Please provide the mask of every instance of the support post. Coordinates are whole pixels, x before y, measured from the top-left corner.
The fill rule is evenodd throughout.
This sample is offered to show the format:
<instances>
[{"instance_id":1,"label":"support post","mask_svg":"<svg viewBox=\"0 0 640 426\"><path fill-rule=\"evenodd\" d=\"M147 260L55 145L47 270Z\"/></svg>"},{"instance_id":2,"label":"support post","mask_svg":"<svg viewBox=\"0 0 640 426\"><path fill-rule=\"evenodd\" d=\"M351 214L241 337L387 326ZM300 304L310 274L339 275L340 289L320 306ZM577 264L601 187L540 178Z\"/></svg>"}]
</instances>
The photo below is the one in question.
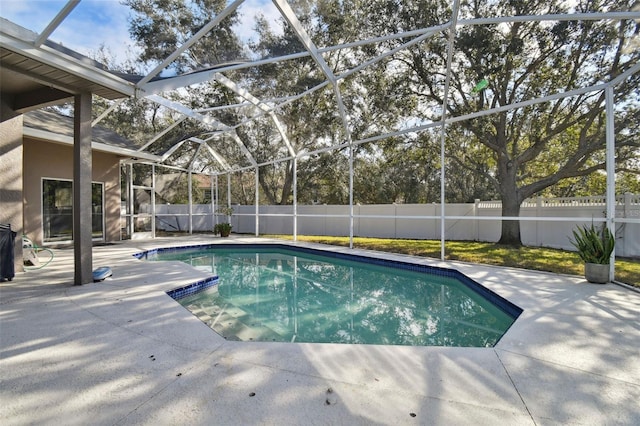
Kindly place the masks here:
<instances>
[{"instance_id":1,"label":"support post","mask_svg":"<svg viewBox=\"0 0 640 426\"><path fill-rule=\"evenodd\" d=\"M255 237L259 236L259 167L256 166L255 171Z\"/></svg>"},{"instance_id":2,"label":"support post","mask_svg":"<svg viewBox=\"0 0 640 426\"><path fill-rule=\"evenodd\" d=\"M74 255L74 285L81 285L93 281L92 270L92 157L91 142L92 138L91 117L92 93L81 93L74 96L74 123L73 178L73 233Z\"/></svg>"},{"instance_id":3,"label":"support post","mask_svg":"<svg viewBox=\"0 0 640 426\"><path fill-rule=\"evenodd\" d=\"M220 202L219 195L220 197L219 188L219 184L218 175L215 175L215 201L213 205L213 222L214 228L218 221L218 216L217 211L219 208L219 200Z\"/></svg>"},{"instance_id":4,"label":"support post","mask_svg":"<svg viewBox=\"0 0 640 426\"><path fill-rule=\"evenodd\" d=\"M353 249L354 247L353 241L354 237L354 199L353 195L354 185L354 149L350 139L349 140L349 248Z\"/></svg>"},{"instance_id":5,"label":"support post","mask_svg":"<svg viewBox=\"0 0 640 426\"><path fill-rule=\"evenodd\" d=\"M188 215L189 221L188 225L189 233L191 236L193 233L193 211L192 180L192 172L190 169L188 172L188 204L189 202L188 211Z\"/></svg>"},{"instance_id":6,"label":"support post","mask_svg":"<svg viewBox=\"0 0 640 426\"><path fill-rule=\"evenodd\" d=\"M211 206L211 212L212 226L209 230L213 230L213 226L215 226L215 200L216 194L214 191L214 179L213 175L209 175L210 179ZM216 175L216 179L217 181L217 177Z\"/></svg>"},{"instance_id":7,"label":"support post","mask_svg":"<svg viewBox=\"0 0 640 426\"><path fill-rule=\"evenodd\" d=\"M155 184L156 180L156 168L155 164L152 164L152 169L151 180L150 184L151 188L150 198L151 202L151 219L150 217L151 222L151 226L152 238L156 238L156 200L155 196L156 192L155 190L156 186Z\"/></svg>"},{"instance_id":8,"label":"support post","mask_svg":"<svg viewBox=\"0 0 640 426\"><path fill-rule=\"evenodd\" d=\"M227 206L230 210L231 206L231 183L230 172L228 172L227 175ZM226 221L226 222L230 223L231 221L231 216L227 214Z\"/></svg>"},{"instance_id":9,"label":"support post","mask_svg":"<svg viewBox=\"0 0 640 426\"><path fill-rule=\"evenodd\" d=\"M126 165L128 171L127 176L127 189L128 193L127 198L127 207L128 219L127 224L129 232L129 239L133 239L134 229L134 210L135 206L134 201L133 178L133 162Z\"/></svg>"},{"instance_id":10,"label":"support post","mask_svg":"<svg viewBox=\"0 0 640 426\"><path fill-rule=\"evenodd\" d=\"M455 45L456 25L458 19L459 5L459 0L453 1L452 12L452 17L448 31L447 64L447 74L444 87L440 136L441 147L440 148L440 165L441 169L440 180L441 201L440 210L441 258L443 262L445 259L445 247L446 237L445 239L446 225L445 221L446 215L446 201L445 192L446 186L445 155L445 151L447 108L448 103L452 58Z\"/></svg>"},{"instance_id":11,"label":"support post","mask_svg":"<svg viewBox=\"0 0 640 426\"><path fill-rule=\"evenodd\" d=\"M297 241L297 227L298 229L297 222L297 157L294 157L293 160L293 241Z\"/></svg>"},{"instance_id":12,"label":"support post","mask_svg":"<svg viewBox=\"0 0 640 426\"><path fill-rule=\"evenodd\" d=\"M606 226L608 227L615 239L615 170L615 137L614 104L614 94L612 86L608 86L605 91L606 98ZM615 256L616 252L615 247L611 255L609 275L611 281L615 279Z\"/></svg>"}]
</instances>

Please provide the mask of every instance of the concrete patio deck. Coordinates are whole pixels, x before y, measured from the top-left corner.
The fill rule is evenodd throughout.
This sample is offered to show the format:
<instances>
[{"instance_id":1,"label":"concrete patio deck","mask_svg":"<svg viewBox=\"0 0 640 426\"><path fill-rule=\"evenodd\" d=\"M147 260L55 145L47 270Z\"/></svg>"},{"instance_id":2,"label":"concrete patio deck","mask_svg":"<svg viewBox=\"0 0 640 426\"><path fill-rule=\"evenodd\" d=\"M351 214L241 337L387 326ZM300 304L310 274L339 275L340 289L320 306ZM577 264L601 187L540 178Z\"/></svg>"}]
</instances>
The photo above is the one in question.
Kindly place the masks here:
<instances>
[{"instance_id":1,"label":"concrete patio deck","mask_svg":"<svg viewBox=\"0 0 640 426\"><path fill-rule=\"evenodd\" d=\"M133 253L154 247L209 243L222 240L195 235L188 238L131 241L94 248L93 267L111 266L114 277L103 282L73 287L73 250L57 250L53 263L42 269L18 274L12 282L0 282L0 417L2 425L131 425L303 425L371 425L378 424L469 425L540 425L575 424L640 425L640 294L613 284L593 285L578 277L382 254L376 255L457 269L521 307L524 312L495 348L463 348L235 342L223 339L167 295L166 291L206 277L204 273L179 262L146 263L133 258ZM231 238L223 241L254 242L255 238Z\"/></svg>"}]
</instances>

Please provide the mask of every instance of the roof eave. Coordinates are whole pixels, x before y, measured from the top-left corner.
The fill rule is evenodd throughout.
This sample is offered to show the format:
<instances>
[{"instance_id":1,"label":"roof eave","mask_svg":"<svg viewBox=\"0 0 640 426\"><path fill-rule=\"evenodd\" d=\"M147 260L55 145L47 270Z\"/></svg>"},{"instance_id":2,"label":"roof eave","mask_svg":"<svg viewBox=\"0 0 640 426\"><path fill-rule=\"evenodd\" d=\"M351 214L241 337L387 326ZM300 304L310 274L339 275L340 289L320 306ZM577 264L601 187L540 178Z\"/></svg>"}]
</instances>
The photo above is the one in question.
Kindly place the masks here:
<instances>
[{"instance_id":1,"label":"roof eave","mask_svg":"<svg viewBox=\"0 0 640 426\"><path fill-rule=\"evenodd\" d=\"M136 91L134 84L122 78L95 66L95 62L86 57L86 61L79 57L70 56L52 47L49 43L37 46L33 43L35 34L3 18L0 28L0 47L4 48L15 53L55 68L90 82L111 92L109 98L113 99L134 96Z\"/></svg>"},{"instance_id":2,"label":"roof eave","mask_svg":"<svg viewBox=\"0 0 640 426\"><path fill-rule=\"evenodd\" d=\"M161 157L153 154L138 151L126 148L117 147L99 142L92 141L92 149L99 152L109 153L123 157L141 159L157 162L161 162ZM66 145L73 145L74 141L73 137L43 130L25 127L23 133L25 137Z\"/></svg>"}]
</instances>

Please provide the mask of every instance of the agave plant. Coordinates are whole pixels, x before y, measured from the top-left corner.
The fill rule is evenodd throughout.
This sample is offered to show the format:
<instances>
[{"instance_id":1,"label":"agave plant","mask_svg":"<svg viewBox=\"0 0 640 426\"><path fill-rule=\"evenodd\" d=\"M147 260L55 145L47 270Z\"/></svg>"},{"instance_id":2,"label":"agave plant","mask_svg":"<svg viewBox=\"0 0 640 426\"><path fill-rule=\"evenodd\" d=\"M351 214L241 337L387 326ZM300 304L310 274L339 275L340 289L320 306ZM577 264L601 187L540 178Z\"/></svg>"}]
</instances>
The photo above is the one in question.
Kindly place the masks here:
<instances>
[{"instance_id":1,"label":"agave plant","mask_svg":"<svg viewBox=\"0 0 640 426\"><path fill-rule=\"evenodd\" d=\"M615 237L607 227L603 225L600 230L592 224L590 227L585 226L579 227L573 231L574 239L570 241L576 248L580 257L585 263L606 264L610 264L610 257L615 245Z\"/></svg>"}]
</instances>

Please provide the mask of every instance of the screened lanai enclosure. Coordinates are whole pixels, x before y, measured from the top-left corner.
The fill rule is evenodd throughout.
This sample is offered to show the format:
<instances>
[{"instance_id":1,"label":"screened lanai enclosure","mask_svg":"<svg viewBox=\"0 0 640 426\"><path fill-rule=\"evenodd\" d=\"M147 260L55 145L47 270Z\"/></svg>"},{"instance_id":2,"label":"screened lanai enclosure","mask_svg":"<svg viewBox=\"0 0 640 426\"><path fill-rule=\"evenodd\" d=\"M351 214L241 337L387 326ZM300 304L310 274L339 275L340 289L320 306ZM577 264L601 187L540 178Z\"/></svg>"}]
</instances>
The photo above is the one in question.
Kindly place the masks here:
<instances>
[{"instance_id":1,"label":"screened lanai enclosure","mask_svg":"<svg viewBox=\"0 0 640 426\"><path fill-rule=\"evenodd\" d=\"M478 240L568 248L573 226L595 223L616 232L618 255L640 257L640 3L636 1L488 1L403 1L373 0L321 1L125 0L126 27L132 39L127 60L116 59L107 45L96 45L91 55L131 88L130 95L114 99L93 96L91 124L109 127L135 143L144 159L132 158L121 162L123 238L152 237L162 232L209 232L216 223L230 221L235 232L251 234L317 234L334 235L440 239L443 259L447 240ZM32 28L43 50L65 31L74 31L73 18L89 1L63 3L45 28Z\"/></svg>"}]
</instances>

